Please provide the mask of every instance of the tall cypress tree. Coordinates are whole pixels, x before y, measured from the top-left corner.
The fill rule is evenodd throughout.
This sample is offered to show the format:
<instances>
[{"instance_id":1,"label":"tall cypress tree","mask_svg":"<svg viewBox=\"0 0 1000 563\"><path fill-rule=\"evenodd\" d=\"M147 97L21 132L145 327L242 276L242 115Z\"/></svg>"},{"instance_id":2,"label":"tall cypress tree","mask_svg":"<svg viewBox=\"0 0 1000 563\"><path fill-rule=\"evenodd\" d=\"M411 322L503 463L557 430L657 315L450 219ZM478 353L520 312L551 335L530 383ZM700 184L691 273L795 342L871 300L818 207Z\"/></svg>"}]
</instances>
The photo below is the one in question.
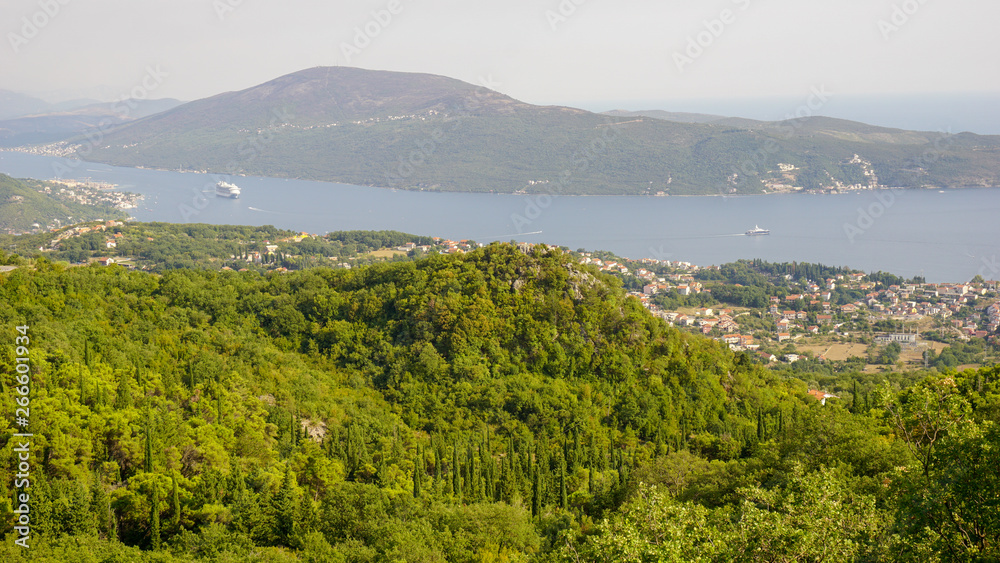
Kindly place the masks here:
<instances>
[{"instance_id":1,"label":"tall cypress tree","mask_svg":"<svg viewBox=\"0 0 1000 563\"><path fill-rule=\"evenodd\" d=\"M104 489L100 474L99 473L94 476L94 481L91 489L91 511L96 517L97 531L100 538L107 539L112 539L112 533L113 529L111 509L109 499Z\"/></svg>"},{"instance_id":2,"label":"tall cypress tree","mask_svg":"<svg viewBox=\"0 0 1000 563\"><path fill-rule=\"evenodd\" d=\"M298 507L294 488L295 478L287 461L283 482L273 501L272 510L272 536L274 541L281 545L287 545L293 530L294 524Z\"/></svg>"},{"instance_id":3,"label":"tall cypress tree","mask_svg":"<svg viewBox=\"0 0 1000 563\"><path fill-rule=\"evenodd\" d=\"M152 423L151 418L151 414L147 405L146 413L145 436L144 470L147 472L152 472L153 463L151 427Z\"/></svg>"},{"instance_id":4,"label":"tall cypress tree","mask_svg":"<svg viewBox=\"0 0 1000 563\"><path fill-rule=\"evenodd\" d=\"M120 374L114 406L117 410L123 410L131 408L133 405L129 379L125 374Z\"/></svg>"},{"instance_id":5,"label":"tall cypress tree","mask_svg":"<svg viewBox=\"0 0 1000 563\"><path fill-rule=\"evenodd\" d=\"M179 492L177 482L176 475L172 473L171 478L172 482L171 501L172 523L175 533L180 530L181 510L179 496Z\"/></svg>"},{"instance_id":6,"label":"tall cypress tree","mask_svg":"<svg viewBox=\"0 0 1000 563\"><path fill-rule=\"evenodd\" d=\"M81 404L85 404L86 395L85 392L85 383L83 371L82 366L78 370L78 383L80 396L79 401Z\"/></svg>"},{"instance_id":7,"label":"tall cypress tree","mask_svg":"<svg viewBox=\"0 0 1000 563\"><path fill-rule=\"evenodd\" d=\"M458 448L458 442L456 438L453 449L452 472L452 487L454 495L461 501L462 493L462 488L460 468Z\"/></svg>"},{"instance_id":8,"label":"tall cypress tree","mask_svg":"<svg viewBox=\"0 0 1000 563\"><path fill-rule=\"evenodd\" d=\"M536 466L533 472L534 476L532 491L532 517L538 517L541 511L541 497L542 493L541 480L541 473L538 467Z\"/></svg>"},{"instance_id":9,"label":"tall cypress tree","mask_svg":"<svg viewBox=\"0 0 1000 563\"><path fill-rule=\"evenodd\" d=\"M417 454L414 465L413 486L413 494L414 498L421 498L421 474L423 471L422 456L419 445L417 447Z\"/></svg>"},{"instance_id":10,"label":"tall cypress tree","mask_svg":"<svg viewBox=\"0 0 1000 563\"><path fill-rule=\"evenodd\" d=\"M155 481L153 484L150 513L150 536L151 546L153 550L159 550L161 545L160 530L160 503L159 488Z\"/></svg>"},{"instance_id":11,"label":"tall cypress tree","mask_svg":"<svg viewBox=\"0 0 1000 563\"><path fill-rule=\"evenodd\" d=\"M568 506L568 500L566 478L566 467L567 463L564 457L560 464L560 508L565 510Z\"/></svg>"}]
</instances>

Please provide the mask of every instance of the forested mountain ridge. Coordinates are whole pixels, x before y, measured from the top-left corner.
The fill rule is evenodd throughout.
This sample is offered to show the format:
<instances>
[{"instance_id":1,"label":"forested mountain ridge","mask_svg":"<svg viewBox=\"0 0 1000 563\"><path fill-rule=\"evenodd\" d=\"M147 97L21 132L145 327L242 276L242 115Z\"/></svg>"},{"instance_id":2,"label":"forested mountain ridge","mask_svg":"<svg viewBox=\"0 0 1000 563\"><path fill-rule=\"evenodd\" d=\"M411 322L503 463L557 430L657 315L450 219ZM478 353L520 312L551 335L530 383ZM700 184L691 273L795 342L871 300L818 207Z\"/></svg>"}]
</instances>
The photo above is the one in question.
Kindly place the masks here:
<instances>
[{"instance_id":1,"label":"forested mountain ridge","mask_svg":"<svg viewBox=\"0 0 1000 563\"><path fill-rule=\"evenodd\" d=\"M957 133L912 132L816 117L755 124L749 120L723 120L717 123L683 123L647 117L601 115L575 108L526 104L488 88L440 76L338 67L317 67L286 75L254 87L198 100L108 131L97 143L81 137L73 141L90 160L118 165L308 179L407 189L481 192L610 195L687 195L832 189L848 186L935 187L997 186L1000 180L1000 137Z\"/></svg>"},{"instance_id":2,"label":"forested mountain ridge","mask_svg":"<svg viewBox=\"0 0 1000 563\"><path fill-rule=\"evenodd\" d=\"M610 278L560 252L495 244L470 253L343 270L314 269L284 274L180 269L156 274L97 267L65 268L43 260L0 277L0 317L6 327L27 326L31 338L33 462L33 549L35 561L61 561L84 550L92 560L155 561L525 561L670 559L745 560L803 552L798 560L819 560L811 554L836 547L840 559L893 560L909 546L916 560L927 553L993 553L996 530L985 522L983 547L963 546L940 521L941 532L895 527L898 503L923 490L900 467L935 480L953 442L926 444L897 437L922 415L922 397L939 397L956 407L935 421L967 445L991 444L990 421L996 418L996 369L938 379L902 394L868 383L848 404L820 406L797 380L780 378L706 338L681 334L651 316ZM699 518L712 546L691 535L679 544L660 543L646 526L658 523L666 537ZM0 456L12 468L13 402L2 406L6 437ZM13 386L13 346L2 348L5 393ZM4 499L11 499L13 474L3 478ZM988 475L971 475L978 485L993 486ZM3 549L17 554L10 533ZM945 483L934 492L963 491ZM912 488L906 497L895 484Z\"/></svg>"}]
</instances>

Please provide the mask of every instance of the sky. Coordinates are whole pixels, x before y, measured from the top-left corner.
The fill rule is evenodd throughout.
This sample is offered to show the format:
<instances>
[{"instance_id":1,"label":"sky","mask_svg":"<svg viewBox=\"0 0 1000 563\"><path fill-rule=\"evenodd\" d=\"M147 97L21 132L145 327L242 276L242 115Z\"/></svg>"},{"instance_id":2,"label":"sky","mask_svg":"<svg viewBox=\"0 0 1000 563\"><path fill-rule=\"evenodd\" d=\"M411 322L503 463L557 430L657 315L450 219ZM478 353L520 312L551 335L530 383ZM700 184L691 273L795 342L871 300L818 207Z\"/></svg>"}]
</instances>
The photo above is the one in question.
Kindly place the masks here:
<instances>
[{"instance_id":1,"label":"sky","mask_svg":"<svg viewBox=\"0 0 1000 563\"><path fill-rule=\"evenodd\" d=\"M754 110L780 116L807 102L817 87L839 100L880 99L888 111L902 97L968 95L995 101L1000 94L1000 44L994 39L1000 4L994 0L508 0L366 0L350 2L294 0L5 0L0 10L0 88L57 100L81 97L111 100L136 92L151 98L197 99L226 91L243 89L304 68L336 65L439 74L488 86L529 103L571 105L600 111L614 108L685 110L736 108L728 101L741 100L747 114L753 100L770 100Z\"/></svg>"}]
</instances>

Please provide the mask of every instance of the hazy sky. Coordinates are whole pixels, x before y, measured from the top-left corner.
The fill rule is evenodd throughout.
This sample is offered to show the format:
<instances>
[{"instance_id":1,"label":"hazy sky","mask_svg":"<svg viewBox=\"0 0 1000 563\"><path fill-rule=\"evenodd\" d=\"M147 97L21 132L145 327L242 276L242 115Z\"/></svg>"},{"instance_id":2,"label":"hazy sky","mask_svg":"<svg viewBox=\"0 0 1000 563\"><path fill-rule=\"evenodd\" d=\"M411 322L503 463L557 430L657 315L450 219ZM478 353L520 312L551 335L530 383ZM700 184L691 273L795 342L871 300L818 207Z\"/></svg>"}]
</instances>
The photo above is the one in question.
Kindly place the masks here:
<instances>
[{"instance_id":1,"label":"hazy sky","mask_svg":"<svg viewBox=\"0 0 1000 563\"><path fill-rule=\"evenodd\" d=\"M1000 5L996 0L509 0L489 2L474 0L368 0L352 2L291 0L3 0L0 23L5 39L0 49L0 88L51 96L118 98L144 83L151 87L149 98L172 97L189 100L251 86L300 69L324 64L441 74L472 82L491 77L494 88L531 103L583 104L604 101L766 97L807 98L811 88L821 86L840 95L963 92L1000 93L1000 48L995 37ZM157 81L147 75L159 68Z\"/></svg>"}]
</instances>

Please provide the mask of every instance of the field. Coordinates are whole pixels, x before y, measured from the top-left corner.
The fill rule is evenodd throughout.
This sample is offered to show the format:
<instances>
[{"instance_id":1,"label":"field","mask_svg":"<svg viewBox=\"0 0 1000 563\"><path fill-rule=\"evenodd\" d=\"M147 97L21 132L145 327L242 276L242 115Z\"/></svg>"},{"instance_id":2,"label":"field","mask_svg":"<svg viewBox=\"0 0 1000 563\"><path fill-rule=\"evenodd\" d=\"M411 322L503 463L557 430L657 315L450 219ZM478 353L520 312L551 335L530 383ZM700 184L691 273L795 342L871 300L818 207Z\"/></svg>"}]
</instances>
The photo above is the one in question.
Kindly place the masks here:
<instances>
[{"instance_id":1,"label":"field","mask_svg":"<svg viewBox=\"0 0 1000 563\"><path fill-rule=\"evenodd\" d=\"M854 357L862 357L866 355L868 346L862 343L852 342L820 342L813 344L805 344L797 343L796 347L802 352L810 352L817 356L821 355L829 361L842 361ZM948 346L942 343L930 341L920 341L918 346L912 348L904 347L900 355L900 359L908 368L922 366L924 350L931 349L938 353ZM865 368L864 372L875 372L886 366L873 365L869 364Z\"/></svg>"},{"instance_id":2,"label":"field","mask_svg":"<svg viewBox=\"0 0 1000 563\"><path fill-rule=\"evenodd\" d=\"M407 253L403 251L387 249L373 251L368 253L371 256L379 258L386 258L390 259L396 256L405 256Z\"/></svg>"}]
</instances>

